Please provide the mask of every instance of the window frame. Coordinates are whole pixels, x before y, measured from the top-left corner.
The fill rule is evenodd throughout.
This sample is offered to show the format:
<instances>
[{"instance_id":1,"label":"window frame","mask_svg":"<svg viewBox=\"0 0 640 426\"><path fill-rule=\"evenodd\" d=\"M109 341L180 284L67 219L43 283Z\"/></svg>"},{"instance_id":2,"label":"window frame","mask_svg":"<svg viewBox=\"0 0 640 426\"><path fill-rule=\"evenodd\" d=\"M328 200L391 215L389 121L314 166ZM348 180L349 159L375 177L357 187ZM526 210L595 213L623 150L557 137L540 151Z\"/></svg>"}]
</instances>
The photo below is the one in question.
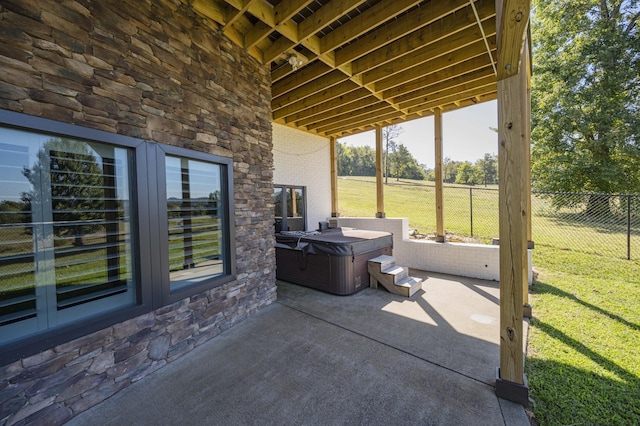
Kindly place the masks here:
<instances>
[{"instance_id":1,"label":"window frame","mask_svg":"<svg viewBox=\"0 0 640 426\"><path fill-rule=\"evenodd\" d=\"M302 199L303 197L302 207L303 211L301 217L303 220L303 231L307 231L307 193L306 186L299 185L295 185L273 184L274 189L280 189L286 193L290 190L296 190L300 189L302 192ZM282 230L286 232L285 226L287 226L287 203L284 199L281 203L280 220ZM275 214L275 199L274 201L274 227L278 221Z\"/></svg>"},{"instance_id":2,"label":"window frame","mask_svg":"<svg viewBox=\"0 0 640 426\"><path fill-rule=\"evenodd\" d=\"M137 138L0 109L0 127L40 133L48 135L102 143L130 150L131 164L131 221L135 226L131 236L135 250L132 255L135 295L135 304L118 307L112 311L80 319L64 325L26 336L0 346L0 359L8 363L58 345L96 332L118 323L236 280L235 232L232 224L234 208L233 175L233 159L202 152L166 145ZM224 228L225 236L223 240L228 268L225 275L213 277L171 293L169 289L169 269L159 268L157 259L168 262L168 238L163 239L162 226L167 229L166 219L167 213L166 199L160 197L166 189L161 188L165 183L164 159L165 155L176 155L187 158L221 165L224 171L221 175L222 192L226 198Z\"/></svg>"},{"instance_id":3,"label":"window frame","mask_svg":"<svg viewBox=\"0 0 640 426\"><path fill-rule=\"evenodd\" d=\"M157 167L156 182L156 201L150 201L149 205L157 205L159 222L155 236L159 241L152 246L160 248L160 268L158 280L161 284L161 294L156 296L157 302L153 304L158 307L178 301L188 297L235 280L236 273L235 254L235 234L230 222L233 216L234 206L232 192L233 184L232 159L202 152L189 150L185 148L155 144L155 163ZM166 180L165 159L168 156L180 157L220 165L221 169L221 192L226 195L223 212L223 231L227 237L223 242L222 252L227 255L223 261L228 274L207 279L200 283L187 286L171 292L169 268L168 228L166 198Z\"/></svg>"}]
</instances>

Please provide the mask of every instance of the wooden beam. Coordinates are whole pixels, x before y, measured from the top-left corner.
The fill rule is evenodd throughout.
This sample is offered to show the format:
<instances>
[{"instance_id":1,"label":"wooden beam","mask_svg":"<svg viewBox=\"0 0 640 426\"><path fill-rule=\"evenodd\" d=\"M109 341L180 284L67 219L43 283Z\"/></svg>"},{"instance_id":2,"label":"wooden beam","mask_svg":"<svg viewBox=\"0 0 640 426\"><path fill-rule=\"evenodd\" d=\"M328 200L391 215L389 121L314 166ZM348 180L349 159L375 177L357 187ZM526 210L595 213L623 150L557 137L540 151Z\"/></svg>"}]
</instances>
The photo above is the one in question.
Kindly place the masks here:
<instances>
[{"instance_id":1,"label":"wooden beam","mask_svg":"<svg viewBox=\"0 0 640 426\"><path fill-rule=\"evenodd\" d=\"M412 13L408 13L401 16L395 20L360 38L356 41L344 47L336 52L336 64L342 64L353 61L373 51L437 20L451 13L468 5L468 0L451 0L444 2L435 2L427 7L422 7L417 9Z\"/></svg>"},{"instance_id":2,"label":"wooden beam","mask_svg":"<svg viewBox=\"0 0 640 426\"><path fill-rule=\"evenodd\" d=\"M375 89L379 92L385 93L390 90L400 86L405 86L410 84L417 85L419 81L429 74L440 71L447 72L446 70L455 65L480 56L485 56L483 62L487 65L486 52L483 41L479 40L474 43L451 52L439 57L429 58L417 66L406 69L389 76L375 83Z\"/></svg>"},{"instance_id":3,"label":"wooden beam","mask_svg":"<svg viewBox=\"0 0 640 426\"><path fill-rule=\"evenodd\" d=\"M383 153L382 132L382 128L380 125L376 125L376 164L376 193L377 207L376 218L385 218L384 203L383 167Z\"/></svg>"},{"instance_id":4,"label":"wooden beam","mask_svg":"<svg viewBox=\"0 0 640 426\"><path fill-rule=\"evenodd\" d=\"M525 89L525 94L522 99L522 109L524 133L524 151L525 173L523 181L523 199L525 218L527 248L533 247L532 232L531 173L531 143L530 139L531 131L531 98L530 77L529 72L530 68L528 65L529 59L528 42L525 41L521 59L521 71L518 75L521 77L521 87ZM523 272L524 276L523 281L523 316L531 318L532 314L528 296L529 292L528 279L528 251L527 253L527 267Z\"/></svg>"},{"instance_id":5,"label":"wooden beam","mask_svg":"<svg viewBox=\"0 0 640 426\"><path fill-rule=\"evenodd\" d=\"M427 71L424 76L400 86L397 86L382 93L383 97L391 100L395 103L400 103L421 96L429 91L431 87L437 84L447 84L448 82L465 75L479 71L483 73L490 71L493 72L492 66L488 65L484 54L465 61L443 69L438 69L438 71L432 72Z\"/></svg>"},{"instance_id":6,"label":"wooden beam","mask_svg":"<svg viewBox=\"0 0 640 426\"><path fill-rule=\"evenodd\" d=\"M330 147L331 177L331 217L339 217L338 200L338 166L337 143L337 139L334 137L330 137Z\"/></svg>"},{"instance_id":7,"label":"wooden beam","mask_svg":"<svg viewBox=\"0 0 640 426\"><path fill-rule=\"evenodd\" d=\"M414 113L419 114L429 109L432 109L436 107L441 107L447 104L461 101L479 96L497 92L496 82L495 81L486 85L473 88L473 89L462 91L447 97L436 99L431 102L421 104L408 109L408 113L412 114Z\"/></svg>"},{"instance_id":8,"label":"wooden beam","mask_svg":"<svg viewBox=\"0 0 640 426\"><path fill-rule=\"evenodd\" d=\"M192 7L198 12L221 25L225 25L226 16L226 12L220 4L216 2L212 2L208 0L192 0Z\"/></svg>"},{"instance_id":9,"label":"wooden beam","mask_svg":"<svg viewBox=\"0 0 640 426\"><path fill-rule=\"evenodd\" d=\"M299 38L304 39L315 34L322 29L332 23L336 20L359 6L367 0L332 0L324 5L309 17L299 24Z\"/></svg>"},{"instance_id":10,"label":"wooden beam","mask_svg":"<svg viewBox=\"0 0 640 426\"><path fill-rule=\"evenodd\" d=\"M338 98L344 94L361 88L359 86L351 81L345 81L335 86L329 87L314 95L300 100L292 104L282 107L275 107L272 101L272 116L274 120L282 119L284 118L302 111L308 108L311 108L321 103Z\"/></svg>"},{"instance_id":11,"label":"wooden beam","mask_svg":"<svg viewBox=\"0 0 640 426\"><path fill-rule=\"evenodd\" d=\"M274 14L276 21L276 25L285 22L289 20L303 9L310 3L315 0L289 0L287 1L282 1L277 4L274 9Z\"/></svg>"},{"instance_id":12,"label":"wooden beam","mask_svg":"<svg viewBox=\"0 0 640 426\"><path fill-rule=\"evenodd\" d=\"M329 33L321 39L321 53L325 53L346 44L395 16L409 9L423 0L395 0L393 1L385 1L377 3L364 13L357 16L347 22L337 30Z\"/></svg>"},{"instance_id":13,"label":"wooden beam","mask_svg":"<svg viewBox=\"0 0 640 426\"><path fill-rule=\"evenodd\" d=\"M529 143L526 127L528 118L525 109L527 98L527 80L526 61L521 62L523 42L526 26L514 25L516 21L528 20L529 1L526 6L527 12L526 17L512 13L516 2L509 0L496 0L498 27L498 87L499 185L500 286L500 364L496 380L496 396L526 405L528 401L528 388L524 374L523 302L528 270L527 235L527 216L524 183L528 178L527 150ZM518 52L514 60L514 52Z\"/></svg>"},{"instance_id":14,"label":"wooden beam","mask_svg":"<svg viewBox=\"0 0 640 426\"><path fill-rule=\"evenodd\" d=\"M335 70L329 73L324 75L316 80L313 84L308 84L300 87L283 95L273 99L272 104L272 109L275 110L284 107L302 99L306 98L323 91L348 79L344 74L339 71Z\"/></svg>"},{"instance_id":15,"label":"wooden beam","mask_svg":"<svg viewBox=\"0 0 640 426\"><path fill-rule=\"evenodd\" d=\"M400 57L380 67L373 69L362 74L362 80L364 84L368 84L391 77L411 69L414 75L413 78L419 78L422 74L419 65L463 48L470 45L479 43L482 50L486 52L486 48L480 31L476 25L468 27L461 31L446 35L446 43L430 43L415 51L410 55ZM487 33L492 34L491 27L495 28L495 19L491 18L485 22Z\"/></svg>"},{"instance_id":16,"label":"wooden beam","mask_svg":"<svg viewBox=\"0 0 640 426\"><path fill-rule=\"evenodd\" d=\"M495 88L495 76L491 67L488 67L483 70L477 71L469 75L461 76L457 78L426 88L422 91L421 96L416 96L413 94L402 96L402 101L395 99L393 100L404 110L426 103L432 102L468 91L480 87L491 85Z\"/></svg>"},{"instance_id":17,"label":"wooden beam","mask_svg":"<svg viewBox=\"0 0 640 426\"><path fill-rule=\"evenodd\" d=\"M354 109L344 114L317 122L311 123L305 127L309 129L322 133L330 129L337 127L352 124L350 123L360 122L364 119L371 119L372 116L397 112L395 109L384 102L377 102L363 108Z\"/></svg>"},{"instance_id":18,"label":"wooden beam","mask_svg":"<svg viewBox=\"0 0 640 426\"><path fill-rule=\"evenodd\" d=\"M518 74L519 70L521 53L523 48L523 43L529 22L531 4L531 0L501 0L495 4L498 10L499 3L503 3L500 9L501 17L498 45L498 60L497 67L498 79L507 78Z\"/></svg>"},{"instance_id":19,"label":"wooden beam","mask_svg":"<svg viewBox=\"0 0 640 426\"><path fill-rule=\"evenodd\" d=\"M367 126L373 126L377 124L383 123L394 118L405 117L404 113L396 111L383 114L372 113L368 116L357 118L340 125L325 128L320 133L328 136L341 133L350 129L355 129Z\"/></svg>"},{"instance_id":20,"label":"wooden beam","mask_svg":"<svg viewBox=\"0 0 640 426\"><path fill-rule=\"evenodd\" d=\"M318 115L307 118L296 122L296 125L301 126L307 126L307 128L317 128L334 123L339 123L354 117L358 117L371 114L373 112L386 108L392 108L385 102L381 102L377 99L370 97L367 102L367 106L360 106L358 102L347 104ZM354 104L359 106L354 108Z\"/></svg>"},{"instance_id":21,"label":"wooden beam","mask_svg":"<svg viewBox=\"0 0 640 426\"><path fill-rule=\"evenodd\" d=\"M499 173L499 215L500 259L500 379L523 385L524 366L523 361L523 304L523 272L527 264L527 250L525 213L523 207L522 181L525 179L524 126L522 111L523 96L520 76L514 76L498 81Z\"/></svg>"},{"instance_id":22,"label":"wooden beam","mask_svg":"<svg viewBox=\"0 0 640 426\"><path fill-rule=\"evenodd\" d=\"M357 75L375 67L379 67L392 60L408 54L428 44L437 43L454 32L477 25L473 11L469 7L450 15L450 9L455 6L460 7L469 4L467 0L454 2L439 2L429 7L421 8L415 13L405 15L393 23L392 27L397 29L397 35L403 35L394 41L393 33L389 31L373 39L382 45L378 46L371 42L368 48L375 47L375 51L362 55L358 59L350 58L353 62L352 73ZM338 51L336 55L336 63L340 64L347 59L345 51L354 50L358 44L364 44L364 38ZM489 1L482 1L480 12L482 20L495 15L495 9Z\"/></svg>"},{"instance_id":23,"label":"wooden beam","mask_svg":"<svg viewBox=\"0 0 640 426\"><path fill-rule=\"evenodd\" d=\"M332 68L321 62L317 61L308 65L276 83L273 83L271 88L272 98L276 98L284 94L316 80L332 71ZM290 66L287 64L283 66Z\"/></svg>"},{"instance_id":24,"label":"wooden beam","mask_svg":"<svg viewBox=\"0 0 640 426\"><path fill-rule=\"evenodd\" d=\"M293 47L297 44L286 37L282 36L275 41L274 41L270 47L264 51L264 56L263 63L268 64L273 61L285 52Z\"/></svg>"},{"instance_id":25,"label":"wooden beam","mask_svg":"<svg viewBox=\"0 0 640 426\"><path fill-rule=\"evenodd\" d=\"M294 122L298 125L303 126L313 122L329 118L363 106L378 100L371 95L366 89L359 88L359 89L346 93L336 98L319 104L315 106L301 111L286 118L286 122Z\"/></svg>"},{"instance_id":26,"label":"wooden beam","mask_svg":"<svg viewBox=\"0 0 640 426\"><path fill-rule=\"evenodd\" d=\"M435 156L435 186L436 208L436 242L445 242L444 221L443 196L443 149L442 126L442 113L439 107L434 110L434 134Z\"/></svg>"},{"instance_id":27,"label":"wooden beam","mask_svg":"<svg viewBox=\"0 0 640 426\"><path fill-rule=\"evenodd\" d=\"M248 0L244 2L241 8L232 12L228 13L227 12L226 21L224 25L224 28L230 27L232 25L248 11L250 6L257 0Z\"/></svg>"}]
</instances>

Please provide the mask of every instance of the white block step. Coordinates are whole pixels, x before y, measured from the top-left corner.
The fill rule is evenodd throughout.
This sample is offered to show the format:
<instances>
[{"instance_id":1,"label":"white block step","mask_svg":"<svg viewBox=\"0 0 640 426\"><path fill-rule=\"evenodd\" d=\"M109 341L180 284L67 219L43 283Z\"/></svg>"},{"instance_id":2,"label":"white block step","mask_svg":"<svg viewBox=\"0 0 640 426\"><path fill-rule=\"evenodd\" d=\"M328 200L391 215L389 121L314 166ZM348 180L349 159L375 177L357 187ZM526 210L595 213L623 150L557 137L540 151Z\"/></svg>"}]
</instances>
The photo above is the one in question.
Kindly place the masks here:
<instances>
[{"instance_id":1,"label":"white block step","mask_svg":"<svg viewBox=\"0 0 640 426\"><path fill-rule=\"evenodd\" d=\"M395 285L402 289L402 295L407 296L405 297L410 297L422 288L422 284L423 280L419 278L409 276L409 277L404 278Z\"/></svg>"},{"instance_id":2,"label":"white block step","mask_svg":"<svg viewBox=\"0 0 640 426\"><path fill-rule=\"evenodd\" d=\"M393 256L385 255L381 255L375 258L367 260L369 264L373 263L375 264L379 264L379 270L385 269L386 268L394 264L395 264L395 259Z\"/></svg>"},{"instance_id":3,"label":"white block step","mask_svg":"<svg viewBox=\"0 0 640 426\"><path fill-rule=\"evenodd\" d=\"M395 260L392 256L382 255L369 260L367 268L370 275L370 287L376 289L380 283L390 292L396 294L406 297L410 297L422 288L422 279L408 276L408 268L406 267L395 265Z\"/></svg>"}]
</instances>

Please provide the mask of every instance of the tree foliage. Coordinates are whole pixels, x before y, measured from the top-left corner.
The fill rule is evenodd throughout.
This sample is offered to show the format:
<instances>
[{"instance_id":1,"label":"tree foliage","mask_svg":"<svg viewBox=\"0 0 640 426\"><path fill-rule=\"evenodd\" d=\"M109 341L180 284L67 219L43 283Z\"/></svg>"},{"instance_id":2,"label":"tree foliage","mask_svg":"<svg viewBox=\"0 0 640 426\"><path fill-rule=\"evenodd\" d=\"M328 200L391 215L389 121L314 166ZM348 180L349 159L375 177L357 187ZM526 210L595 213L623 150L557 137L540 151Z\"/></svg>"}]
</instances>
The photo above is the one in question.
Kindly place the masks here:
<instances>
[{"instance_id":1,"label":"tree foliage","mask_svg":"<svg viewBox=\"0 0 640 426\"><path fill-rule=\"evenodd\" d=\"M532 167L534 188L538 190L550 191L610 193L627 192L640 192L640 77L640 3L633 0L617 1L597 0L535 0L532 23L534 56L534 70L532 84ZM589 209L602 210L597 205L598 197L590 199Z\"/></svg>"},{"instance_id":2,"label":"tree foliage","mask_svg":"<svg viewBox=\"0 0 640 426\"><path fill-rule=\"evenodd\" d=\"M353 147L337 142L338 168L338 175L343 176L376 176L376 157L375 150L369 146L365 146ZM427 177L423 168L404 145L394 143L395 147L393 152L390 152L387 164L390 164L390 175L397 178L422 180Z\"/></svg>"},{"instance_id":3,"label":"tree foliage","mask_svg":"<svg viewBox=\"0 0 640 426\"><path fill-rule=\"evenodd\" d=\"M41 205L50 205L53 213L53 219L56 223L54 230L55 236L73 239L73 244L77 246L83 245L83 236L101 229L105 213L105 185L102 167L96 162L96 154L90 150L87 144L64 138L53 138L45 142L37 155L37 161L32 168L23 168L23 174L32 184L33 191L21 193L25 211L31 211L34 203ZM41 182L49 182L50 190L42 187Z\"/></svg>"},{"instance_id":4,"label":"tree foliage","mask_svg":"<svg viewBox=\"0 0 640 426\"><path fill-rule=\"evenodd\" d=\"M388 183L388 176L394 175L399 179L398 169L400 166L396 154L398 147L398 143L396 140L402 132L402 129L397 125L390 125L382 128L382 142L385 148L384 159L384 168L385 184Z\"/></svg>"}]
</instances>

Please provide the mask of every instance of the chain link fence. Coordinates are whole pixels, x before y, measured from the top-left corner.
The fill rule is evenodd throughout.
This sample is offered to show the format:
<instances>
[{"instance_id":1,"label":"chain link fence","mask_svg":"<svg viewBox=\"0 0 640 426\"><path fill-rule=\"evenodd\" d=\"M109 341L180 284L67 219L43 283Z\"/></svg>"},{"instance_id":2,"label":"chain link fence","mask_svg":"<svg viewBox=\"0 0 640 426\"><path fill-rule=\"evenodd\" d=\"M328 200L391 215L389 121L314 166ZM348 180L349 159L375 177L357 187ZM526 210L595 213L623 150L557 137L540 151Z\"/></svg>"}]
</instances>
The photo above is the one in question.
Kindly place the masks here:
<instances>
[{"instance_id":1,"label":"chain link fence","mask_svg":"<svg viewBox=\"0 0 640 426\"><path fill-rule=\"evenodd\" d=\"M533 192L531 201L532 221L532 238L537 246L547 246L565 250L576 251L628 259L640 259L640 194L609 194ZM444 187L445 228L454 234L466 235L483 240L498 236L498 189ZM468 208L469 224L467 228L450 229L447 225L447 199L453 201L461 198L456 192L468 192L469 196Z\"/></svg>"},{"instance_id":2,"label":"chain link fence","mask_svg":"<svg viewBox=\"0 0 640 426\"><path fill-rule=\"evenodd\" d=\"M536 247L545 246L566 250L583 252L618 258L640 260L640 194L611 194L532 192L532 237ZM469 187L445 185L443 189L444 223L449 240L475 241L487 243L499 236L498 187ZM432 235L436 233L435 212L435 188L432 183L417 183L391 180L385 187L385 208L387 217L408 217L410 226L417 234ZM360 204L368 197L372 206L366 210L375 209L375 181L348 179L344 191L351 185L359 185L359 190L352 193L363 197ZM361 207L352 212L350 205L343 209L341 203L341 214L348 216L368 215ZM355 195L349 195L350 203Z\"/></svg>"}]
</instances>

